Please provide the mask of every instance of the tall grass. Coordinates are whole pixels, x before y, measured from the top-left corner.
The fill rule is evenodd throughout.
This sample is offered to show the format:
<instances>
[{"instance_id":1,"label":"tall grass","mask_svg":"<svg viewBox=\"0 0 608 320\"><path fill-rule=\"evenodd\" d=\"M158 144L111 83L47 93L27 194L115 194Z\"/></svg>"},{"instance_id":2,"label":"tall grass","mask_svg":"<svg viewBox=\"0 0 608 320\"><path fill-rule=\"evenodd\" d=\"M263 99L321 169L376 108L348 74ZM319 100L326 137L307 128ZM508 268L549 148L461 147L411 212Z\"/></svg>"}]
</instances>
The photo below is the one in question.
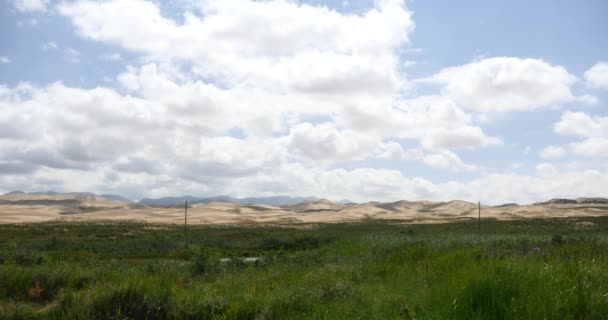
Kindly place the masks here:
<instances>
[{"instance_id":1,"label":"tall grass","mask_svg":"<svg viewBox=\"0 0 608 320\"><path fill-rule=\"evenodd\" d=\"M185 248L178 228L162 226L112 224L108 225L50 224L0 226L0 318L5 319L607 319L608 312L608 218L586 218L586 229L579 229L581 219L484 222L483 234L478 234L475 222L438 225L399 225L389 222L325 225L310 229L192 227L189 237L193 244ZM38 280L43 291L39 298L27 294Z\"/></svg>"}]
</instances>

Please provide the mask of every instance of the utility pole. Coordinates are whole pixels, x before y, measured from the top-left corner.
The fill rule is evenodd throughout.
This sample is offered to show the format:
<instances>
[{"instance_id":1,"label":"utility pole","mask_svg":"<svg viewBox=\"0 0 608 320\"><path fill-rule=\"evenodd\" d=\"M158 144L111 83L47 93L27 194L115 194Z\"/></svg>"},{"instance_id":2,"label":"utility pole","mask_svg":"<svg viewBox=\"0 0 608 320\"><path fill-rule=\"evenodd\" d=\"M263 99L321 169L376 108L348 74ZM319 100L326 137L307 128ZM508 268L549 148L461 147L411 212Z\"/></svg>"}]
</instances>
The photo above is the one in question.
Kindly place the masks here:
<instances>
[{"instance_id":1,"label":"utility pole","mask_svg":"<svg viewBox=\"0 0 608 320\"><path fill-rule=\"evenodd\" d=\"M188 243L187 232L187 221L188 203L186 199L185 206L184 210L185 208L184 225L184 233L185 245L187 248Z\"/></svg>"},{"instance_id":2,"label":"utility pole","mask_svg":"<svg viewBox=\"0 0 608 320\"><path fill-rule=\"evenodd\" d=\"M481 209L480 200L478 203L478 231L480 234L481 228Z\"/></svg>"}]
</instances>

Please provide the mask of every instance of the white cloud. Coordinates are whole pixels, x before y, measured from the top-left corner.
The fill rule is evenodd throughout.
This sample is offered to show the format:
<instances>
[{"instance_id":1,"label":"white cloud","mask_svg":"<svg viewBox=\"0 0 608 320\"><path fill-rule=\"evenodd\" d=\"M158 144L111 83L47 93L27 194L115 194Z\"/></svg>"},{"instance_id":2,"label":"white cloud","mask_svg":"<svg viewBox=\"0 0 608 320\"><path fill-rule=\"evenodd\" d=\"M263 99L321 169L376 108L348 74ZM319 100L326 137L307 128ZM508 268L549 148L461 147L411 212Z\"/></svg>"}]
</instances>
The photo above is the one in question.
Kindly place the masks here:
<instances>
[{"instance_id":1,"label":"white cloud","mask_svg":"<svg viewBox=\"0 0 608 320\"><path fill-rule=\"evenodd\" d=\"M94 40L115 44L129 50L140 52L158 60L185 60L195 64L194 71L206 77L215 76L232 85L245 83L278 91L287 90L324 93L358 92L363 86L367 90L392 91L399 85L400 80L397 71L395 49L407 43L409 34L414 28L410 13L400 1L380 1L377 7L361 15L345 15L329 9L284 1L272 1L258 2L241 0L219 1L201 1L202 17L187 12L184 24L179 25L161 15L159 8L154 3L138 0L121 0L104 2L82 1L59 4L59 12L70 19L80 34Z\"/></svg>"},{"instance_id":2,"label":"white cloud","mask_svg":"<svg viewBox=\"0 0 608 320\"><path fill-rule=\"evenodd\" d=\"M584 75L587 85L593 88L599 88L608 89L608 62L598 62L585 72Z\"/></svg>"},{"instance_id":3,"label":"white cloud","mask_svg":"<svg viewBox=\"0 0 608 320\"><path fill-rule=\"evenodd\" d=\"M465 164L455 153L448 151L441 151L441 152L429 154L425 155L423 159L424 163L431 167L438 169L442 169L449 170L457 172L464 171L468 171L470 172L478 169L474 166Z\"/></svg>"},{"instance_id":4,"label":"white cloud","mask_svg":"<svg viewBox=\"0 0 608 320\"><path fill-rule=\"evenodd\" d=\"M177 164L176 169L182 177L195 181L204 181L212 177L241 177L254 174L278 163L283 163L287 153L283 145L270 139L258 139L254 138L240 139L229 137L219 137L215 138L201 138L198 145L192 145L185 143L179 143L175 148L177 152L175 159Z\"/></svg>"},{"instance_id":5,"label":"white cloud","mask_svg":"<svg viewBox=\"0 0 608 320\"><path fill-rule=\"evenodd\" d=\"M65 60L70 63L76 64L80 63L80 53L78 50L69 47L64 50L65 56Z\"/></svg>"},{"instance_id":6,"label":"white cloud","mask_svg":"<svg viewBox=\"0 0 608 320\"><path fill-rule=\"evenodd\" d=\"M557 174L557 169L552 165L548 163L541 163L537 165L536 168L539 173L544 176L549 176Z\"/></svg>"},{"instance_id":7,"label":"white cloud","mask_svg":"<svg viewBox=\"0 0 608 320\"><path fill-rule=\"evenodd\" d=\"M154 197L181 194L207 195L212 194L229 194L237 196L288 194L317 195L333 199L340 199L346 196L357 202L366 201L384 201L428 199L441 201L459 199L470 201L481 200L482 204L497 204L509 202L528 203L545 200L549 197L573 198L587 196L603 196L602 192L608 184L608 173L591 170L563 172L545 175L490 174L465 182L450 181L443 183L433 183L427 179L406 177L397 170L362 168L349 170L343 169L324 169L313 167L306 167L299 164L282 164L273 166L272 170L259 171L252 175L233 177L216 184L215 180L206 178L196 182L171 175L159 174L150 175L126 172L116 176L109 174L111 168L97 167L95 171L84 171L68 169L42 169L30 175L0 175L0 186L26 190L96 190L120 193L136 198L143 195Z\"/></svg>"},{"instance_id":8,"label":"white cloud","mask_svg":"<svg viewBox=\"0 0 608 320\"><path fill-rule=\"evenodd\" d=\"M571 147L574 153L581 156L593 158L602 157L608 157L608 138L596 137L592 137L576 143L572 143Z\"/></svg>"},{"instance_id":9,"label":"white cloud","mask_svg":"<svg viewBox=\"0 0 608 320\"><path fill-rule=\"evenodd\" d=\"M279 122L288 114L296 118L303 114L329 115L335 119L336 127L345 132L365 132L380 139L403 138L420 140L425 148L457 148L486 146L500 144L500 139L486 136L480 128L472 125L469 116L447 99L432 97L403 101L397 99L399 92L407 87L407 79L399 73L400 65L396 50L407 44L409 34L414 28L410 13L400 1L381 1L374 8L360 15L342 14L326 8L281 1L254 2L238 0L201 2L201 17L188 13L184 23L180 24L163 17L154 3L136 0L101 2L82 1L59 4L59 12L70 18L79 33L91 39L119 45L128 50L141 52L162 66L173 60L185 60L193 64L192 72L206 79L210 77L227 89L222 92L223 99L240 105L256 96L262 100L255 104L256 113L273 121L261 128L283 129ZM140 69L134 68L119 76L118 80L130 90L151 99L178 99L185 89L204 86L200 81L182 81L182 85L172 86L156 77L142 76L146 72L155 73L149 65ZM243 107L240 112L251 113L251 106ZM151 78L158 79L157 87L153 87ZM144 88L140 82L148 83L149 88ZM359 159L359 153L348 153Z\"/></svg>"},{"instance_id":10,"label":"white cloud","mask_svg":"<svg viewBox=\"0 0 608 320\"><path fill-rule=\"evenodd\" d=\"M410 160L415 160L419 161L423 160L424 152L419 149L412 149L404 150L400 143L393 141L383 141L380 137L356 132L348 129L344 130L337 129L333 123L324 123L316 125L309 123L301 123L292 127L289 135L283 139L287 144L292 153L317 163L326 164L343 161L349 161L371 159L383 159L395 161Z\"/></svg>"},{"instance_id":11,"label":"white cloud","mask_svg":"<svg viewBox=\"0 0 608 320\"><path fill-rule=\"evenodd\" d=\"M520 162L516 162L514 163L510 166L514 169L520 169L524 167L524 164Z\"/></svg>"},{"instance_id":12,"label":"white cloud","mask_svg":"<svg viewBox=\"0 0 608 320\"><path fill-rule=\"evenodd\" d=\"M344 131L340 131L331 124L327 123L317 125L313 125L309 123L303 123L292 127L288 138L290 147L295 153L309 159L319 161L363 160L377 148L380 143L378 138L348 130Z\"/></svg>"},{"instance_id":13,"label":"white cloud","mask_svg":"<svg viewBox=\"0 0 608 320\"><path fill-rule=\"evenodd\" d=\"M86 190L122 193L134 197L148 196L230 194L236 196L290 194L323 196L336 199L349 198L355 201L413 199L447 200L456 198L497 203L535 201L554 196L590 195L608 185L608 175L598 172L564 172L557 175L551 164L540 164L536 176L486 174L477 165L465 163L454 150L501 145L501 138L488 135L481 127L492 117L486 113L533 109L573 101L593 101L593 97L574 97L569 89L576 79L560 67L535 59L491 58L444 70L433 79L445 85L442 94L414 97L404 69L414 62L402 60L401 53L419 53L422 49L407 48L414 25L411 14L402 1L377 1L374 7L360 14L345 14L327 8L290 1L204 0L185 13L183 24L162 15L157 2L136 0L59 2L58 12L69 19L80 36L140 55L116 79L121 88L116 90L100 87L89 90L74 88L57 83L41 87L24 84L13 87L0 87L0 187L30 190ZM467 182L434 183L421 177L408 177L398 170L370 168L372 159L421 162L431 168L453 172L475 172L479 177ZM576 128L566 113L562 114L565 123L554 130L586 139L605 138L602 118L587 116L586 128ZM67 60L80 61L79 51L62 45ZM43 50L60 49L55 42L44 43ZM354 169L336 168L338 162L350 162L347 167L362 166ZM593 154L586 149L581 146L575 154ZM113 53L102 58L117 59L121 56Z\"/></svg>"},{"instance_id":14,"label":"white cloud","mask_svg":"<svg viewBox=\"0 0 608 320\"><path fill-rule=\"evenodd\" d=\"M42 49L43 51L52 50L58 49L58 44L54 41L49 41L47 42L42 44Z\"/></svg>"},{"instance_id":15,"label":"white cloud","mask_svg":"<svg viewBox=\"0 0 608 320\"><path fill-rule=\"evenodd\" d=\"M346 197L356 201L414 199L446 200L459 199L474 201L480 199L485 203L517 202L526 203L553 197L595 196L608 185L608 174L594 171L555 172L550 165L539 165L539 176L490 174L465 182L434 183L424 178L405 176L398 170L364 168L352 169L326 168L313 161L308 165L291 161L284 137L248 137L242 139L206 134L182 124L199 122L204 128L206 116L187 113L173 107L174 100L159 101L138 97L123 96L109 89L99 88L91 90L73 89L58 83L40 88L24 84L17 87L0 89L0 163L0 169L21 174L0 174L0 186L9 189L73 191L84 190L121 193L135 198L188 194L200 195L225 194L241 196L289 194L314 195L338 199ZM448 170L474 168L465 164L456 155L432 151L426 154L404 150L405 158L411 157ZM339 128L322 128L329 133L331 144L337 144L341 155L361 150L359 146L353 147L339 135L344 133ZM384 149L401 157L400 145L384 141Z\"/></svg>"},{"instance_id":16,"label":"white cloud","mask_svg":"<svg viewBox=\"0 0 608 320\"><path fill-rule=\"evenodd\" d=\"M556 104L566 103L575 99L570 89L576 78L560 66L555 66L538 59L524 59L509 57L497 57L479 60L466 65L448 68L441 71L429 80L446 85L443 92L454 99L465 108L481 112L502 112L532 110Z\"/></svg>"},{"instance_id":17,"label":"white cloud","mask_svg":"<svg viewBox=\"0 0 608 320\"><path fill-rule=\"evenodd\" d=\"M101 56L102 59L110 61L117 61L122 60L122 56L118 53L112 53L110 54L106 54Z\"/></svg>"},{"instance_id":18,"label":"white cloud","mask_svg":"<svg viewBox=\"0 0 608 320\"><path fill-rule=\"evenodd\" d=\"M287 114L302 113L320 113L324 109L327 113L327 104L305 97L295 97L262 91L255 88L242 87L227 89L221 89L212 84L197 80L192 80L187 78L170 64L157 65L152 63L139 68L131 67L116 78L130 93L145 99L163 104L173 113L179 115L176 119L178 125L190 133L205 134L220 134L232 128L237 127L243 130L248 134L267 136L284 129Z\"/></svg>"},{"instance_id":19,"label":"white cloud","mask_svg":"<svg viewBox=\"0 0 608 320\"><path fill-rule=\"evenodd\" d=\"M539 152L540 157L546 159L550 159L559 158L563 157L566 153L565 149L563 147L557 146L548 146L544 148Z\"/></svg>"},{"instance_id":20,"label":"white cloud","mask_svg":"<svg viewBox=\"0 0 608 320\"><path fill-rule=\"evenodd\" d=\"M596 105L600 103L600 99L595 96L589 95L582 95L576 97L576 101L578 101L584 104L591 105Z\"/></svg>"},{"instance_id":21,"label":"white cloud","mask_svg":"<svg viewBox=\"0 0 608 320\"><path fill-rule=\"evenodd\" d=\"M422 146L428 149L450 149L480 147L500 144L501 142L498 138L485 135L481 128L472 125L471 117L455 105L451 100L437 96L423 96L414 99L397 101L395 106L391 106L391 101L367 101L362 99L355 103L338 111L336 116L338 125L352 129L359 132L366 132L384 137L406 138L420 140Z\"/></svg>"},{"instance_id":22,"label":"white cloud","mask_svg":"<svg viewBox=\"0 0 608 320\"><path fill-rule=\"evenodd\" d=\"M282 167L278 167L276 171L268 172L240 179L233 180L228 188L232 194L246 194L254 189L267 195L279 193L283 191L293 194L320 194L331 199L340 199L347 196L355 201L392 201L404 199L413 200L421 199L444 200L460 199L470 201L481 200L483 204L497 204L510 202L529 203L545 200L550 197L574 198L588 196L602 196L602 192L608 184L608 173L590 170L584 171L568 171L555 174L554 168L549 164L540 166L542 173L535 175L503 174L487 174L466 182L449 181L444 183L434 183L423 178L404 177L398 170L362 168L350 170L309 168L298 164L291 164Z\"/></svg>"},{"instance_id":23,"label":"white cloud","mask_svg":"<svg viewBox=\"0 0 608 320\"><path fill-rule=\"evenodd\" d=\"M70 88L58 83L41 88L32 87L25 85L0 92L0 106L4 112L0 114L0 162L17 162L37 166L33 169L49 168L86 170L90 171L99 166L106 166L137 171L132 164L143 164L149 168L153 167L162 174L176 174L187 179L236 175L246 175L284 161L285 148L277 139L249 137L241 139L203 135L198 123L204 123L206 118L204 112L198 115L186 112L179 106L174 105L180 101L155 101L121 95L110 89L102 88L87 90ZM146 164L137 159L148 159Z\"/></svg>"},{"instance_id":24,"label":"white cloud","mask_svg":"<svg viewBox=\"0 0 608 320\"><path fill-rule=\"evenodd\" d=\"M561 116L560 121L554 125L554 131L559 134L581 138L582 140L571 144L570 147L575 154L586 157L604 157L608 156L608 117L590 116L582 112L577 112L565 111Z\"/></svg>"},{"instance_id":25,"label":"white cloud","mask_svg":"<svg viewBox=\"0 0 608 320\"><path fill-rule=\"evenodd\" d=\"M566 111L562 113L559 123L558 121L554 126L554 131L559 134L578 137L608 137L608 117L592 117L582 112L576 112Z\"/></svg>"},{"instance_id":26,"label":"white cloud","mask_svg":"<svg viewBox=\"0 0 608 320\"><path fill-rule=\"evenodd\" d=\"M405 178L397 171L364 168L350 171L323 169L325 163L377 157L397 161L410 160L421 161L435 168L454 171L471 171L475 167L463 163L456 154L446 151L432 151L426 155L419 149L404 150L399 143L336 127L329 123L314 125L307 123L295 124L285 135L269 136L255 134L260 117L268 117L268 113L245 112L250 107L246 99L230 99L219 89L207 84L169 80L171 71L155 65L132 70L133 86L138 97L123 95L106 88L87 90L71 88L58 83L43 87L33 87L27 84L0 89L0 137L0 163L4 169L16 172L30 172L27 176L37 181L26 187L24 179L3 177L4 185L19 189L93 190L122 191L131 196L160 196L184 192L206 192L251 195L256 192L324 195L320 191L332 189L331 194L337 195L341 192L367 199L376 198L433 196L431 183L421 178ZM220 136L236 124L250 134L244 139ZM316 182L294 177L297 172L304 174L311 173ZM305 158L307 166L293 161L294 155ZM362 188L339 186L341 182L354 183ZM402 190L386 192L389 186L399 186ZM317 183L322 183L321 189L311 188ZM259 186L248 191L242 187ZM242 95L251 98L251 91ZM69 176L80 181L69 181Z\"/></svg>"},{"instance_id":27,"label":"white cloud","mask_svg":"<svg viewBox=\"0 0 608 320\"><path fill-rule=\"evenodd\" d=\"M13 0L13 5L16 10L25 12L32 11L44 11L46 10L49 3L49 0Z\"/></svg>"},{"instance_id":28,"label":"white cloud","mask_svg":"<svg viewBox=\"0 0 608 320\"><path fill-rule=\"evenodd\" d=\"M4 56L0 56L0 64L7 64L11 63L11 61L8 57Z\"/></svg>"},{"instance_id":29,"label":"white cloud","mask_svg":"<svg viewBox=\"0 0 608 320\"><path fill-rule=\"evenodd\" d=\"M562 172L555 174L550 164L539 167L541 171L546 170L545 174L541 174L537 176L531 175L505 174L489 174L470 181L462 183L450 182L438 186L445 195L445 199L463 199L470 200L480 199L482 203L497 204L511 202L517 202L522 204L545 200L549 198L569 198L603 196L602 192L608 184L608 173L591 170Z\"/></svg>"},{"instance_id":30,"label":"white cloud","mask_svg":"<svg viewBox=\"0 0 608 320\"><path fill-rule=\"evenodd\" d=\"M390 160L395 161L420 159L422 156L420 151L416 150L404 150L402 146L398 143L393 141L389 141L381 145L380 152L377 156L378 158Z\"/></svg>"}]
</instances>

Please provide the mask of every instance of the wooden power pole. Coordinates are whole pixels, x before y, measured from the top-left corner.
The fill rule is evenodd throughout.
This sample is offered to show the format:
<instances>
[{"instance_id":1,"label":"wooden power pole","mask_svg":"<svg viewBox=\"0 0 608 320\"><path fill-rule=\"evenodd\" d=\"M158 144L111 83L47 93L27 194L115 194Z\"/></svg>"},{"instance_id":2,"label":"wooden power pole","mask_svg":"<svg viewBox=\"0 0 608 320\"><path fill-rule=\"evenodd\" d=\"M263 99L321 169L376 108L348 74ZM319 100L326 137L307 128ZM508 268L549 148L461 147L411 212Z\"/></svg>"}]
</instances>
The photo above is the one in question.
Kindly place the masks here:
<instances>
[{"instance_id":1,"label":"wooden power pole","mask_svg":"<svg viewBox=\"0 0 608 320\"><path fill-rule=\"evenodd\" d=\"M186 199L185 203L185 207L184 226L184 234L185 244L187 247L188 242L187 233L187 221L188 203Z\"/></svg>"}]
</instances>

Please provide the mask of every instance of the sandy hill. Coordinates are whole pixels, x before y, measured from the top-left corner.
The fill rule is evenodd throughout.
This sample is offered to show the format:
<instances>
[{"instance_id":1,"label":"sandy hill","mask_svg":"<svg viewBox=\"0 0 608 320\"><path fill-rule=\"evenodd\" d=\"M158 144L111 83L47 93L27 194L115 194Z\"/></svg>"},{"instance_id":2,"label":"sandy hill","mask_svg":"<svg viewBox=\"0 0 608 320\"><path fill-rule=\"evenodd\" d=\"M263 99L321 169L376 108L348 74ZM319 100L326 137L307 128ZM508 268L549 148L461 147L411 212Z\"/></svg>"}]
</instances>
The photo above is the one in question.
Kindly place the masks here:
<instances>
[{"instance_id":1,"label":"sandy hill","mask_svg":"<svg viewBox=\"0 0 608 320\"><path fill-rule=\"evenodd\" d=\"M460 216L464 213L468 213L471 211L477 211L479 205L472 203L458 200L454 200L454 201L434 203L425 204L417 211L423 213L427 213L446 214L448 215L458 213Z\"/></svg>"},{"instance_id":2,"label":"sandy hill","mask_svg":"<svg viewBox=\"0 0 608 320\"><path fill-rule=\"evenodd\" d=\"M306 201L294 205L277 206L266 204L241 204L229 202L213 202L192 204L188 210L188 221L192 224L229 224L254 223L291 225L295 223L331 223L363 220L368 219L387 219L401 221L407 223L436 223L478 218L478 204L458 200L443 202L419 201L373 202L354 204L343 204L321 199ZM53 221L139 221L153 223L164 223L181 224L184 220L184 207L152 207L110 199L89 193L32 193L14 192L0 196L0 223L23 223ZM561 198L531 205L521 205L481 206L481 215L483 219L503 220L513 219L608 215L608 200L603 198L581 198L564 202Z\"/></svg>"},{"instance_id":3,"label":"sandy hill","mask_svg":"<svg viewBox=\"0 0 608 320\"><path fill-rule=\"evenodd\" d=\"M309 212L332 211L339 211L348 206L343 204L333 202L325 199L319 199L321 200L307 201L298 204L285 206L281 207L283 209L288 211L301 212Z\"/></svg>"},{"instance_id":4,"label":"sandy hill","mask_svg":"<svg viewBox=\"0 0 608 320\"><path fill-rule=\"evenodd\" d=\"M0 196L0 222L10 222L13 220L18 221L24 219L27 221L42 221L53 220L66 215L79 214L112 210L129 210L134 206L121 201L111 200L89 193L35 193L11 192Z\"/></svg>"},{"instance_id":5,"label":"sandy hill","mask_svg":"<svg viewBox=\"0 0 608 320\"><path fill-rule=\"evenodd\" d=\"M7 203L9 202L14 205L25 204L36 204L43 205L64 204L73 203L82 206L120 207L124 206L128 203L121 201L108 199L91 193L36 193L12 192L0 196L0 202Z\"/></svg>"}]
</instances>

